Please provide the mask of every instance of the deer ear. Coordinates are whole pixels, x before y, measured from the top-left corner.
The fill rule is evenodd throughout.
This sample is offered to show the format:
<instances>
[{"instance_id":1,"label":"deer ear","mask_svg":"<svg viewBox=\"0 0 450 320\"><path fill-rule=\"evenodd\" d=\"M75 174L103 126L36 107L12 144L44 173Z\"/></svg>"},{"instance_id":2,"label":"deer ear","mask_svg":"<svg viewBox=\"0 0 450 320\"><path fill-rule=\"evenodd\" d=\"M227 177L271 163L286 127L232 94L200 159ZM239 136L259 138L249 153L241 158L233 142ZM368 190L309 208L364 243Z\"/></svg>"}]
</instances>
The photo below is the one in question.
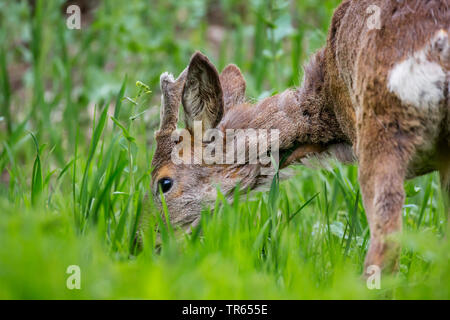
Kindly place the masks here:
<instances>
[{"instance_id":1,"label":"deer ear","mask_svg":"<svg viewBox=\"0 0 450 320\"><path fill-rule=\"evenodd\" d=\"M184 110L185 123L188 130L192 131L194 121L202 121L203 130L215 128L223 117L224 109L223 94L218 72L212 63L208 60L209 59L198 51L193 56L188 67L187 76L182 95L182 103Z\"/></svg>"},{"instance_id":2,"label":"deer ear","mask_svg":"<svg viewBox=\"0 0 450 320\"><path fill-rule=\"evenodd\" d=\"M220 76L220 80L223 92L225 112L230 108L236 105L241 104L245 101L245 97L246 83L244 78L239 68L235 64L230 64L223 70Z\"/></svg>"}]
</instances>

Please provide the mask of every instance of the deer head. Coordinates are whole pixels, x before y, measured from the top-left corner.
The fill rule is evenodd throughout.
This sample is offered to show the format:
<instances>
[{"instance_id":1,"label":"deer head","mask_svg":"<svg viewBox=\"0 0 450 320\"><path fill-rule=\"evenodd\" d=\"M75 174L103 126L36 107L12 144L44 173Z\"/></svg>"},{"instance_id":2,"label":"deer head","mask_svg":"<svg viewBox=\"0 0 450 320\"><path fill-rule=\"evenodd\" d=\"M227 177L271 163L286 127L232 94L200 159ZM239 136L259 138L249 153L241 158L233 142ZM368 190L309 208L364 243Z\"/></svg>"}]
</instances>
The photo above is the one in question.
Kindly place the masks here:
<instances>
[{"instance_id":1,"label":"deer head","mask_svg":"<svg viewBox=\"0 0 450 320\"><path fill-rule=\"evenodd\" d=\"M160 130L156 134L157 147L152 162L152 180L151 189L156 203L161 207L161 195L165 199L172 224L184 228L196 223L200 215L202 208L209 205L215 201L218 185L226 193L233 189L239 182L248 184L254 175L255 167L244 166L206 165L203 161L199 163L177 163L173 161L173 153L177 143L197 144L200 148L204 148L204 141L194 141L194 125L201 121L202 129L201 134L210 129L217 128L225 113L230 108L244 102L245 88L245 81L239 69L233 65L226 67L220 75L215 68L205 56L197 52L191 59L189 65L176 80L168 73L162 74L160 81L162 94ZM181 101L184 113L184 121L189 137L176 138L179 105ZM194 147L191 154L194 155Z\"/></svg>"}]
</instances>

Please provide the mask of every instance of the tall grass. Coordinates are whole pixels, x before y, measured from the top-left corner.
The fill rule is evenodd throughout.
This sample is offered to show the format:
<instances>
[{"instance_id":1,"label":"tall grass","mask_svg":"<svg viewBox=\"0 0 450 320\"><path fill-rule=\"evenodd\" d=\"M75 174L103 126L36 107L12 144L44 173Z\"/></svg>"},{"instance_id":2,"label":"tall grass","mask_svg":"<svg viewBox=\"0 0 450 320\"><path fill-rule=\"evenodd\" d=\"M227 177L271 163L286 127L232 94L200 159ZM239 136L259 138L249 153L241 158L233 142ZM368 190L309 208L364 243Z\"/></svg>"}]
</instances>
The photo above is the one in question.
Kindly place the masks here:
<instances>
[{"instance_id":1,"label":"tall grass","mask_svg":"<svg viewBox=\"0 0 450 320\"><path fill-rule=\"evenodd\" d=\"M0 104L0 298L272 298L305 299L327 298L372 299L431 298L446 299L450 297L449 239L445 239L447 216L436 173L406 182L407 199L403 210L405 234L398 239L403 245L399 274L382 278L382 290L368 290L360 275L370 236L357 180L357 167L333 163L330 170L294 167L295 176L287 181L274 180L269 192L251 193L228 204L220 193L213 212L203 211L200 225L189 236L169 227L157 212L149 194L151 160L155 147L153 136L159 120L159 75L166 70L177 73L184 69L192 53L199 48L221 67L230 62L238 63L248 80L248 95L253 100L301 83L302 64L313 51L323 45L332 12L339 1L253 1L247 4L232 0L220 1L223 38L217 43L211 39L211 25L219 23L210 17L209 1L200 0L184 3L177 1L159 1L149 7L146 1L127 1L101 2L81 30L68 30L59 8L63 1L37 1L34 13L25 1L0 3ZM81 268L81 291L66 288L67 266L76 264ZM135 241L140 220L142 224L141 243Z\"/></svg>"}]
</instances>

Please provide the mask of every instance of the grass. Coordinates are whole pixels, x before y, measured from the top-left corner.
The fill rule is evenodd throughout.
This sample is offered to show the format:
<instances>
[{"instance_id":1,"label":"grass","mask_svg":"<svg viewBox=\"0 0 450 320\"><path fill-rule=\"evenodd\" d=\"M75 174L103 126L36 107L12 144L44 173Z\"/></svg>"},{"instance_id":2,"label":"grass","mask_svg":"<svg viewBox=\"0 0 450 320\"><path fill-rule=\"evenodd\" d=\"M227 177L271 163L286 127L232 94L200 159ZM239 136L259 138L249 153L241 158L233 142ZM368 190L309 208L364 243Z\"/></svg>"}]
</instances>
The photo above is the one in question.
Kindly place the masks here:
<instances>
[{"instance_id":1,"label":"grass","mask_svg":"<svg viewBox=\"0 0 450 320\"><path fill-rule=\"evenodd\" d=\"M0 107L0 299L114 298L168 299L448 299L450 295L450 240L446 239L447 219L436 173L406 182L407 199L403 211L404 234L398 237L403 246L399 274L382 278L381 290L368 290L360 276L369 238L369 232L357 180L357 167L334 163L329 170L295 167L295 177L285 182L274 181L270 192L253 193L225 204L220 193L213 213L203 212L200 227L190 235L181 235L175 230L165 228L153 205L149 191L151 160L155 147L153 136L159 121L159 75L166 70L177 73L184 69L192 53L198 49L208 54L221 70L229 61L239 64L248 82L248 97L258 99L300 83L302 64L311 52L323 45L332 12L339 1L259 1L244 5L232 0L221 1L222 39L217 43L207 39L213 19L207 1L197 0L184 4L174 1L158 2L151 7L144 1L101 2L81 30L67 30L58 1L38 1L34 15L25 1L0 4ZM79 265L81 270L81 290L69 290L66 286L69 265ZM138 252L134 238L141 217L143 226L143 250ZM162 246L158 248L155 225L160 227ZM15 79L21 65L25 68L18 85Z\"/></svg>"}]
</instances>

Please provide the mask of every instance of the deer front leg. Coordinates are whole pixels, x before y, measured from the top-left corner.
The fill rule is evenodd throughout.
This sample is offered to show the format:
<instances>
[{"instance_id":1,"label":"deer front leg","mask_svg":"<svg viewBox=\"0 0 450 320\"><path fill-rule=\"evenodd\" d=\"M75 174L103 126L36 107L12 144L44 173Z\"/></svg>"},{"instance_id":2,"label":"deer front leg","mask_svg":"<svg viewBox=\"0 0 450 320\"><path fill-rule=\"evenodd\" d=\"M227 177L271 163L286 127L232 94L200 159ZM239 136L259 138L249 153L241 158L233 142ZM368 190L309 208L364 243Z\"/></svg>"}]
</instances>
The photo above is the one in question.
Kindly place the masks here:
<instances>
[{"instance_id":1,"label":"deer front leg","mask_svg":"<svg viewBox=\"0 0 450 320\"><path fill-rule=\"evenodd\" d=\"M360 155L359 178L363 200L369 225L371 237L369 249L366 258L364 268L364 274L367 275L369 265L374 265L387 272L391 272L396 270L398 266L398 259L400 252L400 246L392 239L392 235L401 231L402 227L402 208L405 198L405 194L403 185L406 171L406 162L404 154L400 154L400 150L406 150L399 147L399 144L387 137L370 135L372 141L363 141L360 145Z\"/></svg>"}]
</instances>

